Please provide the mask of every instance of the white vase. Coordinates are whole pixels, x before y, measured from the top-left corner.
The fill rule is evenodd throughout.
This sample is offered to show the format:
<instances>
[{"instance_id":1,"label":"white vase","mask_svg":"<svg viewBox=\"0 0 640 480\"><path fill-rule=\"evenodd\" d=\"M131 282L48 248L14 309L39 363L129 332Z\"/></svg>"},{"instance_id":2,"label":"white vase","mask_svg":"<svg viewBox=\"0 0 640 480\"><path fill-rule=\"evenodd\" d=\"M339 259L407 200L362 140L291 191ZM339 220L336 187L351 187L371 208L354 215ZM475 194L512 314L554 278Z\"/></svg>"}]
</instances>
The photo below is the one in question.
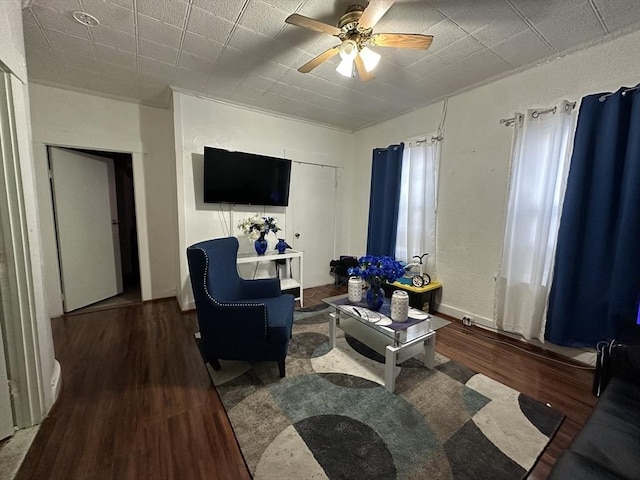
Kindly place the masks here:
<instances>
[{"instance_id":1,"label":"white vase","mask_svg":"<svg viewBox=\"0 0 640 480\"><path fill-rule=\"evenodd\" d=\"M401 290L397 290L393 292L391 299L391 319L395 322L406 322L408 318L409 298L407 292Z\"/></svg>"},{"instance_id":2,"label":"white vase","mask_svg":"<svg viewBox=\"0 0 640 480\"><path fill-rule=\"evenodd\" d=\"M362 298L363 280L358 277L350 277L348 283L348 301L352 303L356 303L360 302Z\"/></svg>"}]
</instances>

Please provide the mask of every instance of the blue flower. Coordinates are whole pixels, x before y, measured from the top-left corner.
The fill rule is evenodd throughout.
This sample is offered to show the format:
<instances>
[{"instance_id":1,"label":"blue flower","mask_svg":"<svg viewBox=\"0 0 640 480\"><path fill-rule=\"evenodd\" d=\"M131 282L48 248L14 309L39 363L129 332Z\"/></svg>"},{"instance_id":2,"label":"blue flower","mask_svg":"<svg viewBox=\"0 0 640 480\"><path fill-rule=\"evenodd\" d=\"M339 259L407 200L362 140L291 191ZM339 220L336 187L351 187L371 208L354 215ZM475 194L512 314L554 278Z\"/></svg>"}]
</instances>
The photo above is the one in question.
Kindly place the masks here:
<instances>
[{"instance_id":1,"label":"blue flower","mask_svg":"<svg viewBox=\"0 0 640 480\"><path fill-rule=\"evenodd\" d=\"M359 258L359 266L348 269L349 275L358 276L370 283L379 283L383 282L392 283L398 278L404 275L404 269L400 263L388 256L373 256L367 255Z\"/></svg>"}]
</instances>

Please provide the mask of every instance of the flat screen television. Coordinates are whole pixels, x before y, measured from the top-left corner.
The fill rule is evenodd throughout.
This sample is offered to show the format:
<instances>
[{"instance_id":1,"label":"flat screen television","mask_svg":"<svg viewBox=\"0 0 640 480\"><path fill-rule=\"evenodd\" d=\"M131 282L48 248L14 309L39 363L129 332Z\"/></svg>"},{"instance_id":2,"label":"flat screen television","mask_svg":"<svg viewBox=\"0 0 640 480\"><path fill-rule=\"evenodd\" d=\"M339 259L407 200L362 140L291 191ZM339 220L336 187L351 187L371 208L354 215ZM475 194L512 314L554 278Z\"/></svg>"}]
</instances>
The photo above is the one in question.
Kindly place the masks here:
<instances>
[{"instance_id":1,"label":"flat screen television","mask_svg":"<svg viewBox=\"0 0 640 480\"><path fill-rule=\"evenodd\" d=\"M227 150L204 146L204 203L227 203L253 205L287 206L289 197L291 164L291 160L267 156Z\"/></svg>"}]
</instances>

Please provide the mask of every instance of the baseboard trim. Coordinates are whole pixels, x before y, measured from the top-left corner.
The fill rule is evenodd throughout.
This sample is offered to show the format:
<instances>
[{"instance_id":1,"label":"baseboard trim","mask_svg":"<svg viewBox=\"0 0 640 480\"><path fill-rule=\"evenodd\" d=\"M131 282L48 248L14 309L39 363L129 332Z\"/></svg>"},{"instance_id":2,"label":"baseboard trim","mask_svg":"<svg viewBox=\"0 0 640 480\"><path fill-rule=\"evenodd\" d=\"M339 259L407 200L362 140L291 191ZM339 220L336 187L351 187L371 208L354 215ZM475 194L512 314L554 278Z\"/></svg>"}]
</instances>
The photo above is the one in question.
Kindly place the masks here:
<instances>
[{"instance_id":1,"label":"baseboard trim","mask_svg":"<svg viewBox=\"0 0 640 480\"><path fill-rule=\"evenodd\" d=\"M159 297L154 297L154 298L142 301L141 303L145 304L152 303L160 302L168 299L175 298L177 301L177 297L173 294L170 294L165 296Z\"/></svg>"},{"instance_id":2,"label":"baseboard trim","mask_svg":"<svg viewBox=\"0 0 640 480\"><path fill-rule=\"evenodd\" d=\"M62 379L61 374L61 366L59 362L54 359L54 363L51 381L51 385L53 404L55 404L58 398L60 391Z\"/></svg>"},{"instance_id":3,"label":"baseboard trim","mask_svg":"<svg viewBox=\"0 0 640 480\"><path fill-rule=\"evenodd\" d=\"M542 351L548 351L587 366L594 366L596 359L596 353L595 349L589 348L573 348L560 346L547 341L545 342L535 339L527 340L519 334L512 333L498 328L492 320L484 317L477 316L470 312L446 305L440 304L438 307L438 312L446 315L460 322L462 321L462 317L468 315L473 318L473 324L482 329L501 335L510 339L534 346L538 348Z\"/></svg>"},{"instance_id":4,"label":"baseboard trim","mask_svg":"<svg viewBox=\"0 0 640 480\"><path fill-rule=\"evenodd\" d=\"M452 306L440 303L441 304L437 304L437 311L445 314L451 317L461 320L463 316L469 316L473 318L473 323L479 325L494 329L496 328L495 323L492 319L474 314L474 313L469 311L460 309Z\"/></svg>"},{"instance_id":5,"label":"baseboard trim","mask_svg":"<svg viewBox=\"0 0 640 480\"><path fill-rule=\"evenodd\" d=\"M191 301L185 304L186 305L181 305L178 298L176 296L176 300L180 309L183 314L189 313L196 310L195 301Z\"/></svg>"}]
</instances>

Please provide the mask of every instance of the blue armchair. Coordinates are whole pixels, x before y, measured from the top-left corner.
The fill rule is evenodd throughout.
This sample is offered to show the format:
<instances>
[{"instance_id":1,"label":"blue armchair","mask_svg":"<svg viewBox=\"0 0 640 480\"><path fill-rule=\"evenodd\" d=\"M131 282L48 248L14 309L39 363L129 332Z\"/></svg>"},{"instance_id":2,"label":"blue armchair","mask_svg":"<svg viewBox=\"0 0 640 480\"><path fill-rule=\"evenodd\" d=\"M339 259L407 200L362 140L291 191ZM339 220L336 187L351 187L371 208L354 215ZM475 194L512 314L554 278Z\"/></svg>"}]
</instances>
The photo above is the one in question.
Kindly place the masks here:
<instances>
[{"instance_id":1,"label":"blue armchair","mask_svg":"<svg viewBox=\"0 0 640 480\"><path fill-rule=\"evenodd\" d=\"M219 359L253 361L277 361L281 378L285 376L285 360L292 330L295 301L293 295L281 293L279 279L244 280L238 275L237 263L238 240L234 236L200 242L187 248L188 263L201 337L201 345L205 358L216 370L220 369Z\"/></svg>"}]
</instances>

